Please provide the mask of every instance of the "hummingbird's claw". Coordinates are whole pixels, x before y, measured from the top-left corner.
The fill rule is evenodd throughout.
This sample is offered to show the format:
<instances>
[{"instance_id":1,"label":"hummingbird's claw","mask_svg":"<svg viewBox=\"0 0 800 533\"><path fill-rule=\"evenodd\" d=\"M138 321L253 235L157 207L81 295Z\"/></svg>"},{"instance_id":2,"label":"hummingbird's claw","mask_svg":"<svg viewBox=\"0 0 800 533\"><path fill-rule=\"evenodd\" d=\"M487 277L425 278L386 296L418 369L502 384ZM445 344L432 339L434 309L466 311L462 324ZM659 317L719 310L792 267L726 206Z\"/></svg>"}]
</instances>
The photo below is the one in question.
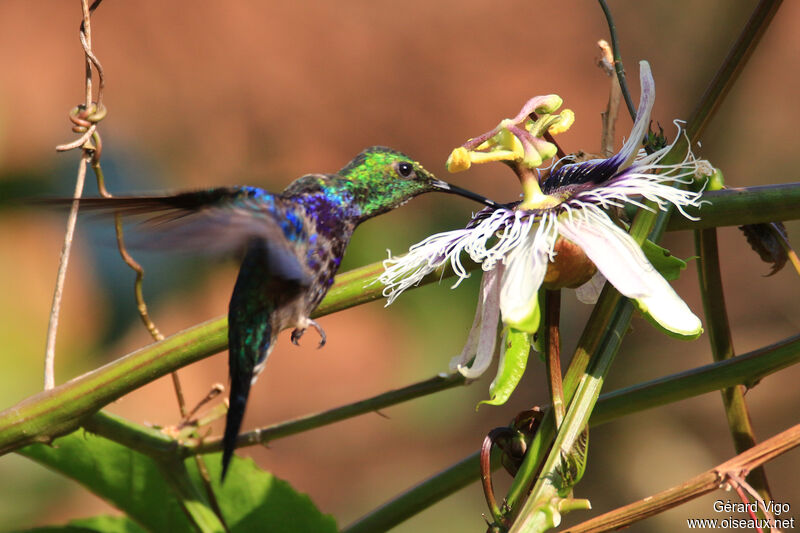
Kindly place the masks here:
<instances>
[{"instance_id":1,"label":"hummingbird's claw","mask_svg":"<svg viewBox=\"0 0 800 533\"><path fill-rule=\"evenodd\" d=\"M305 332L305 328L301 329L297 328L292 331L291 336L291 342L297 346L299 346L299 339L302 337Z\"/></svg>"},{"instance_id":2,"label":"hummingbird's claw","mask_svg":"<svg viewBox=\"0 0 800 533\"><path fill-rule=\"evenodd\" d=\"M321 327L316 321L308 319L306 323L306 327L299 328L295 328L292 332L291 337L291 342L299 347L299 340L304 334L308 326L314 327L317 331L321 338L317 348L322 348L325 344L327 339L326 335L324 331Z\"/></svg>"},{"instance_id":3,"label":"hummingbird's claw","mask_svg":"<svg viewBox=\"0 0 800 533\"><path fill-rule=\"evenodd\" d=\"M322 348L325 344L327 339L324 331L321 327L316 321L310 320L309 323L311 326L315 328L320 336L320 340L317 348Z\"/></svg>"}]
</instances>

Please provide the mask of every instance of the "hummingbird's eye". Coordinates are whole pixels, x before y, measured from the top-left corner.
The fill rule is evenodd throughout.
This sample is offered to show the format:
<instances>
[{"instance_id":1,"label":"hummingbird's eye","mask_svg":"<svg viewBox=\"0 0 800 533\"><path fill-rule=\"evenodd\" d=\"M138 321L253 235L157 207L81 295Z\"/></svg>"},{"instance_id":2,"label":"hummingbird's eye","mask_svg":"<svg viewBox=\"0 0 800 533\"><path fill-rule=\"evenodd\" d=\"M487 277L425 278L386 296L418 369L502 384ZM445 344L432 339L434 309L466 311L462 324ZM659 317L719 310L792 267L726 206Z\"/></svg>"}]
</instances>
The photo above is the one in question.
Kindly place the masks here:
<instances>
[{"instance_id":1,"label":"hummingbird's eye","mask_svg":"<svg viewBox=\"0 0 800 533\"><path fill-rule=\"evenodd\" d=\"M400 162L396 164L396 170L400 177L405 178L411 178L414 174L414 169L412 164L404 161L405 162Z\"/></svg>"}]
</instances>

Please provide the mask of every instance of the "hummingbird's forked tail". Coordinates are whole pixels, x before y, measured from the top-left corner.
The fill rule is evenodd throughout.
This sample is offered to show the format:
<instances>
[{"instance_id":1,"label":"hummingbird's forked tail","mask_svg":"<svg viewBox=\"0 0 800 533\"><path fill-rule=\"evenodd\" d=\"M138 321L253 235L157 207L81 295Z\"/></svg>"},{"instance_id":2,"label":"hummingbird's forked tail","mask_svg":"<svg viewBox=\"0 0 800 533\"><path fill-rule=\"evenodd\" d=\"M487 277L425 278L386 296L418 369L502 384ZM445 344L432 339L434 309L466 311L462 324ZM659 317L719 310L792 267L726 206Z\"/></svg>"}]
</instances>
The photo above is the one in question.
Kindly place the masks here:
<instances>
[{"instance_id":1,"label":"hummingbird's forked tail","mask_svg":"<svg viewBox=\"0 0 800 533\"><path fill-rule=\"evenodd\" d=\"M251 377L247 375L246 379L239 379L235 376L231 376L231 390L223 440L222 473L221 480L224 481L228 467L235 451L237 438L243 421L247 401L251 384Z\"/></svg>"},{"instance_id":2,"label":"hummingbird's forked tail","mask_svg":"<svg viewBox=\"0 0 800 533\"><path fill-rule=\"evenodd\" d=\"M244 416L251 386L262 369L276 341L268 312L254 313L251 308L242 313L235 307L229 314L229 371L231 384L226 424L223 439L222 480L224 481L227 470L234 453L238 436ZM237 282L237 289L242 284Z\"/></svg>"},{"instance_id":3,"label":"hummingbird's forked tail","mask_svg":"<svg viewBox=\"0 0 800 533\"><path fill-rule=\"evenodd\" d=\"M244 337L240 335L231 335L229 343L229 360L231 385L225 429L223 438L222 481L224 480L235 450L238 437L241 428L252 383L260 372L274 344L271 327L267 319L251 329L253 337ZM243 338L249 340L255 340L255 346L239 344L239 340ZM236 322L232 326L238 330Z\"/></svg>"}]
</instances>

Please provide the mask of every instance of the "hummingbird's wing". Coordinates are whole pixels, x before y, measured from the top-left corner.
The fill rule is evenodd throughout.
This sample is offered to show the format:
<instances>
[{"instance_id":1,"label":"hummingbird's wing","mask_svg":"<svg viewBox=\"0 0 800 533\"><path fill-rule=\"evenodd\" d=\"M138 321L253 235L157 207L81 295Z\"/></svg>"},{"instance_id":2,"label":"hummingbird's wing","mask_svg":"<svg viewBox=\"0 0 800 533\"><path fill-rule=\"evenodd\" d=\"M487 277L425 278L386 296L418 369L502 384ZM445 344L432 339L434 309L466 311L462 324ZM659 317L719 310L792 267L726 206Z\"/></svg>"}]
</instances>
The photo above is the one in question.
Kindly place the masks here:
<instances>
[{"instance_id":1,"label":"hummingbird's wing","mask_svg":"<svg viewBox=\"0 0 800 533\"><path fill-rule=\"evenodd\" d=\"M271 277L302 286L308 285L311 273L300 259L307 247L307 225L303 223L303 212L291 202L256 187L226 187L161 196L136 196L101 198L81 198L80 208L141 220L132 238L126 239L132 247L143 249L159 249L222 254L241 251L254 242L260 242L265 251L263 268Z\"/></svg>"},{"instance_id":2,"label":"hummingbird's wing","mask_svg":"<svg viewBox=\"0 0 800 533\"><path fill-rule=\"evenodd\" d=\"M282 327L286 307L300 296L312 282L312 274L302 260L308 248L308 226L303 208L286 199L253 187L229 187L171 195L139 197L85 198L80 200L80 208L101 213L118 214L128 219L140 219L133 245L140 248L174 249L222 253L244 249L245 253L229 306L229 369L231 384L230 401L224 437L223 479L234 452L252 382L262 368ZM48 201L58 205L70 204L72 199Z\"/></svg>"},{"instance_id":3,"label":"hummingbird's wing","mask_svg":"<svg viewBox=\"0 0 800 533\"><path fill-rule=\"evenodd\" d=\"M298 216L291 205L278 196L254 187L226 187L162 196L135 196L104 198L80 198L80 209L109 214L119 214L129 220L138 219L141 223L136 226L134 235L126 241L133 247L143 249L162 249L214 253L225 253L242 250L252 239L261 239L271 242L276 249L274 257L280 256L278 248L284 248L289 255L296 255L293 251L304 239L302 224L292 222ZM68 205L72 199L44 200L49 204Z\"/></svg>"}]
</instances>

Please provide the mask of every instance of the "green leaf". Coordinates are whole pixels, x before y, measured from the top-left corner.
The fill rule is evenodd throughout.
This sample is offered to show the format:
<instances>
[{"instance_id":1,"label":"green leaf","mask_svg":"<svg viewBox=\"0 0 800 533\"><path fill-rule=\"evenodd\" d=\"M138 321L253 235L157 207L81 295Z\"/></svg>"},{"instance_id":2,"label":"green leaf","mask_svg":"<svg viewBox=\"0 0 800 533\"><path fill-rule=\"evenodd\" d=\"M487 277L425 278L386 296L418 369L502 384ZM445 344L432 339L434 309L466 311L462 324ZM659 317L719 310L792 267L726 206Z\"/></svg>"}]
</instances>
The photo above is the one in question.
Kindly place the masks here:
<instances>
[{"instance_id":1,"label":"green leaf","mask_svg":"<svg viewBox=\"0 0 800 533\"><path fill-rule=\"evenodd\" d=\"M150 531L196 531L183 511L178 498L164 479L158 465L153 459L120 445L82 430L79 430L55 440L53 446L34 444L21 449L19 453L78 482L97 495L124 512Z\"/></svg>"},{"instance_id":2,"label":"green leaf","mask_svg":"<svg viewBox=\"0 0 800 533\"><path fill-rule=\"evenodd\" d=\"M666 280L671 281L678 279L682 270L686 269L687 263L671 254L669 250L659 246L648 239L643 242L642 249L646 257L656 269Z\"/></svg>"},{"instance_id":3,"label":"green leaf","mask_svg":"<svg viewBox=\"0 0 800 533\"><path fill-rule=\"evenodd\" d=\"M133 521L127 517L107 516L103 515L89 518L74 520L65 525L57 526L47 526L24 530L18 530L11 533L146 533L146 531Z\"/></svg>"},{"instance_id":4,"label":"green leaf","mask_svg":"<svg viewBox=\"0 0 800 533\"><path fill-rule=\"evenodd\" d=\"M54 441L54 445L34 444L21 449L19 453L71 478L124 512L147 530L178 532L221 530L221 524L207 506L194 459L180 460L166 458L158 461L107 439L80 430ZM322 514L313 504L308 496L294 491L289 484L257 468L253 462L235 457L224 486L220 486L221 453L206 456L217 502L231 532L268 531L275 533L309 531L325 533L338 531L332 516ZM186 516L191 513L192 521Z\"/></svg>"},{"instance_id":5,"label":"green leaf","mask_svg":"<svg viewBox=\"0 0 800 533\"><path fill-rule=\"evenodd\" d=\"M219 482L221 471L221 453L205 455L207 465L220 508L233 532L269 531L271 533L299 533L303 532L326 533L336 533L338 529L333 516L321 513L307 495L295 491L289 483L259 468L251 459L234 456L224 484L221 488Z\"/></svg>"},{"instance_id":6,"label":"green leaf","mask_svg":"<svg viewBox=\"0 0 800 533\"><path fill-rule=\"evenodd\" d=\"M533 338L532 334L513 328L509 328L504 340L505 351L500 360L497 375L490 386L490 400L483 400L478 404L501 405L506 402L517 386L524 373Z\"/></svg>"}]
</instances>

